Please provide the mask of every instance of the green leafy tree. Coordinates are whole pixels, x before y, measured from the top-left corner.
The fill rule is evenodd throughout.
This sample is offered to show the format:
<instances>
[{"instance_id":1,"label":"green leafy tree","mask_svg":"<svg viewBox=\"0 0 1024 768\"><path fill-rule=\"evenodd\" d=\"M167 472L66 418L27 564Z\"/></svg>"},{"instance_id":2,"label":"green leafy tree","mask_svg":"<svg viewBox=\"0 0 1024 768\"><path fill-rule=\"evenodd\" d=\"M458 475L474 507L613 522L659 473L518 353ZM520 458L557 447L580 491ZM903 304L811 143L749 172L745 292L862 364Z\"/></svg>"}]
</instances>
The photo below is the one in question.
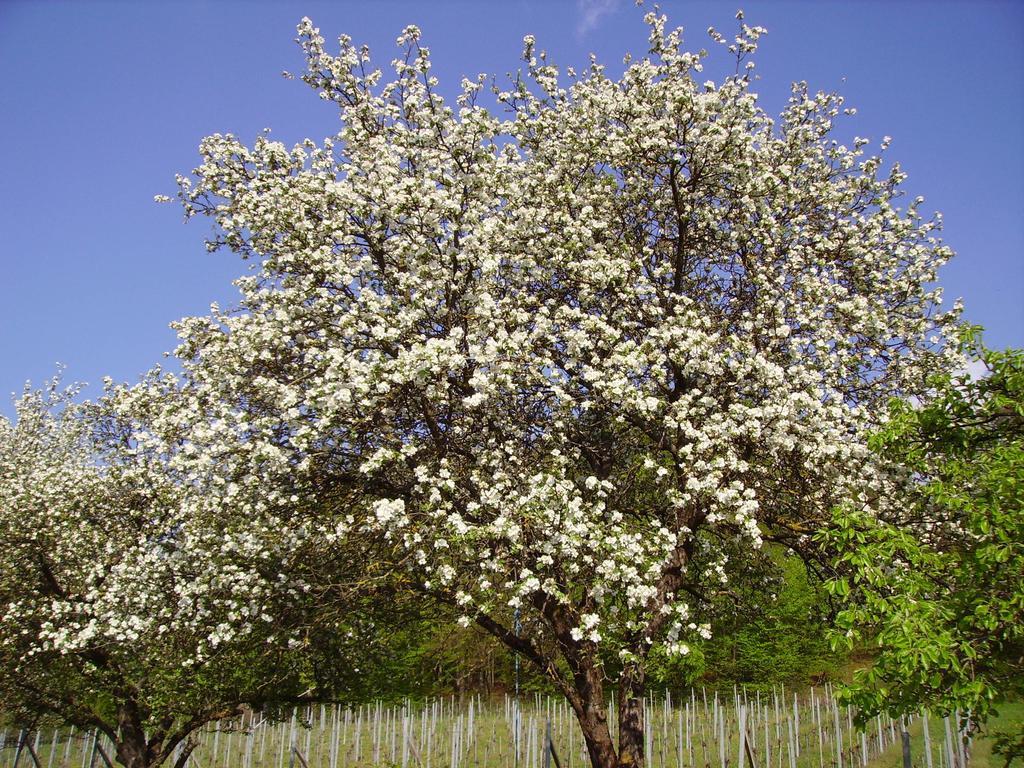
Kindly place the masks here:
<instances>
[{"instance_id":1,"label":"green leafy tree","mask_svg":"<svg viewBox=\"0 0 1024 768\"><path fill-rule=\"evenodd\" d=\"M909 493L900 519L879 517L845 507L835 514L834 527L820 538L837 548L841 573L828 587L846 603L838 615L835 644L849 648L867 641L878 645L875 664L859 671L847 693L865 718L879 711L904 714L924 706L945 713L960 709L976 724L984 723L994 702L1019 684L1024 648L1024 350L986 351L971 337L966 343L975 361L984 362L988 374L975 380L966 374L935 376L935 398L926 404L894 402L888 425L875 435L873 448L903 472Z\"/></svg>"}]
</instances>

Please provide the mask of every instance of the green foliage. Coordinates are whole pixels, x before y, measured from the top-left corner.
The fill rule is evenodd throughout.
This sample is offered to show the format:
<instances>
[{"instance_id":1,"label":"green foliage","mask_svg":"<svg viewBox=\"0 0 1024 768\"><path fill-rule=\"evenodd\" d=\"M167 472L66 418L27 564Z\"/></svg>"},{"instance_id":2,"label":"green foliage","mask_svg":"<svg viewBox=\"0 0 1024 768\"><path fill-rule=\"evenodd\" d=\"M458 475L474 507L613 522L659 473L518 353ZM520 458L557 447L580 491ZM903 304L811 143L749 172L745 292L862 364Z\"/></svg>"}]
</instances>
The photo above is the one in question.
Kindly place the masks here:
<instances>
[{"instance_id":1,"label":"green foliage","mask_svg":"<svg viewBox=\"0 0 1024 768\"><path fill-rule=\"evenodd\" d=\"M689 655L669 654L661 644L653 647L647 661L647 682L652 690L681 692L694 685L740 682L751 685L804 684L829 676L840 658L830 648L825 634L827 601L819 582L810 576L801 560L775 545L766 545L756 567L752 564L745 578L733 580L717 597L716 619L712 619L713 636L709 641L691 644ZM376 663L366 662L367 678L362 681L347 678L349 666L335 670L336 680L345 680L347 700L382 699L396 701L406 696L426 696L470 691L496 693L514 690L514 656L508 649L476 628L459 628L435 610L414 619L407 616L402 624L380 635L386 642ZM553 685L530 664L524 661L520 665L520 689L524 693L556 694ZM602 663L608 678L615 678L622 661L609 653ZM310 641L328 658L334 655L329 636L322 643ZM354 648L338 656L350 661L355 656Z\"/></svg>"},{"instance_id":2,"label":"green foliage","mask_svg":"<svg viewBox=\"0 0 1024 768\"><path fill-rule=\"evenodd\" d=\"M713 639L705 647L706 666L703 677L709 680L723 680L754 684L805 683L826 675L836 666L836 655L832 653L824 633L826 601L818 583L810 578L801 560L774 547L768 550L768 566L773 572L767 590L762 583L746 587L759 593L741 602L752 607L742 612L730 611L715 623Z\"/></svg>"},{"instance_id":3,"label":"green foliage","mask_svg":"<svg viewBox=\"0 0 1024 768\"><path fill-rule=\"evenodd\" d=\"M993 734L993 741L992 752L1003 760L1004 768L1008 768L1016 761L1024 763L1024 730L1015 731L998 731Z\"/></svg>"},{"instance_id":4,"label":"green foliage","mask_svg":"<svg viewBox=\"0 0 1024 768\"><path fill-rule=\"evenodd\" d=\"M662 645L651 650L647 663L648 683L652 690L667 690L679 691L689 688L700 680L706 669L706 660L703 647L696 646L685 656L667 653Z\"/></svg>"},{"instance_id":5,"label":"green foliage","mask_svg":"<svg viewBox=\"0 0 1024 768\"><path fill-rule=\"evenodd\" d=\"M975 722L983 722L997 697L1013 688L1021 673L1024 643L1024 350L987 351L971 338L964 340L971 358L984 362L990 374L975 381L964 375L935 377L936 398L920 407L904 402L893 403L889 425L875 436L873 449L908 472L910 486L903 520L882 520L848 508L836 511L833 528L819 539L837 550L841 574L827 585L832 594L845 601L832 638L837 647L851 648L859 642L873 642L879 648L875 665L859 672L846 694L866 718L879 711L902 714L926 705L938 712L970 711Z\"/></svg>"}]
</instances>

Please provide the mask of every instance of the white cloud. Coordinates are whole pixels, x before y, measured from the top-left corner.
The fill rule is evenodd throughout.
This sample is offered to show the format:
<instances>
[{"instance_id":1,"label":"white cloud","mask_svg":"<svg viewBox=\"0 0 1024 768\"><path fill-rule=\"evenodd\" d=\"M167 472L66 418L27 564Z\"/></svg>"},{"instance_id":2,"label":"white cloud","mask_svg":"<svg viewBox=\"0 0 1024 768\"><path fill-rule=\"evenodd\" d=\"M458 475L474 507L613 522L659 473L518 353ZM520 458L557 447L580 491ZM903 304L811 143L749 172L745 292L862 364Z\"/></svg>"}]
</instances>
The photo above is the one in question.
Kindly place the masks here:
<instances>
[{"instance_id":1,"label":"white cloud","mask_svg":"<svg viewBox=\"0 0 1024 768\"><path fill-rule=\"evenodd\" d=\"M619 4L619 0L577 0L577 9L580 14L576 29L576 36L579 40L597 27L603 17L613 12Z\"/></svg>"},{"instance_id":2,"label":"white cloud","mask_svg":"<svg viewBox=\"0 0 1024 768\"><path fill-rule=\"evenodd\" d=\"M988 368L982 360L970 360L963 371L957 372L960 373L965 372L969 375L971 380L974 381L987 377L990 372Z\"/></svg>"}]
</instances>

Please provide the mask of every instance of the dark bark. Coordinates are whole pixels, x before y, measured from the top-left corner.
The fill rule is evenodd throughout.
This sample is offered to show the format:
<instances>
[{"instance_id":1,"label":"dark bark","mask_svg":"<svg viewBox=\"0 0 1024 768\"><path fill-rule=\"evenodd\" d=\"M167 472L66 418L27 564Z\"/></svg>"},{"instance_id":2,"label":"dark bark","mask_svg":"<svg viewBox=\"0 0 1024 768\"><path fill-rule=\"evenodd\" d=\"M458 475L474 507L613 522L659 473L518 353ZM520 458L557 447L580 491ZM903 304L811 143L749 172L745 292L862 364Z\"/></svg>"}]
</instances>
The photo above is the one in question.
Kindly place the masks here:
<instances>
[{"instance_id":1,"label":"dark bark","mask_svg":"<svg viewBox=\"0 0 1024 768\"><path fill-rule=\"evenodd\" d=\"M618 694L619 722L618 750L613 740L606 712L606 701L601 679L602 671L600 667L593 663L585 665L575 676L575 695L570 700L584 736L592 768L641 768L644 764L644 729L643 712L645 688L643 670L638 666L628 665L620 679Z\"/></svg>"},{"instance_id":2,"label":"dark bark","mask_svg":"<svg viewBox=\"0 0 1024 768\"><path fill-rule=\"evenodd\" d=\"M595 768L616 768L617 762L615 750L605 712L603 706L597 706L592 702L585 705L581 711L576 711L577 718L581 727L591 764Z\"/></svg>"},{"instance_id":3,"label":"dark bark","mask_svg":"<svg viewBox=\"0 0 1024 768\"><path fill-rule=\"evenodd\" d=\"M639 767L644 765L644 714L645 676L643 668L639 664L633 663L625 666L620 677L618 692L619 720L619 740L618 765L622 768Z\"/></svg>"},{"instance_id":4,"label":"dark bark","mask_svg":"<svg viewBox=\"0 0 1024 768\"><path fill-rule=\"evenodd\" d=\"M570 680L551 658L529 639L518 636L486 614L480 614L475 618L479 625L532 663L550 679L565 696L573 710L581 729L592 768L642 768L644 760L643 702L645 691L645 677L641 664L627 665L620 680L618 695L620 717L618 750L613 739L607 715L602 666L591 648L571 639L570 628L554 604L543 601L542 610L560 638L559 645L562 657L571 672Z\"/></svg>"},{"instance_id":5,"label":"dark bark","mask_svg":"<svg viewBox=\"0 0 1024 768\"><path fill-rule=\"evenodd\" d=\"M151 768L151 755L140 713L133 701L128 701L119 708L118 717L118 738L115 745L116 749L116 759L127 768Z\"/></svg>"},{"instance_id":6,"label":"dark bark","mask_svg":"<svg viewBox=\"0 0 1024 768\"><path fill-rule=\"evenodd\" d=\"M576 654L576 647L569 645L566 656L573 673L572 690L568 697L581 728L590 759L593 768L616 768L617 763L615 749L606 712L602 672L591 653Z\"/></svg>"},{"instance_id":7,"label":"dark bark","mask_svg":"<svg viewBox=\"0 0 1024 768\"><path fill-rule=\"evenodd\" d=\"M111 737L115 744L117 762L128 768L154 768L166 764L180 744L182 750L173 764L173 768L184 768L189 756L197 745L192 736L193 732L207 723L238 716L242 710L236 704L196 712L191 719L181 723L172 731L175 721L171 718L166 718L147 736L141 711L132 699L119 708L116 738Z\"/></svg>"},{"instance_id":8,"label":"dark bark","mask_svg":"<svg viewBox=\"0 0 1024 768\"><path fill-rule=\"evenodd\" d=\"M136 738L123 736L116 744L116 760L127 768L151 768L151 765L147 758L148 754L147 746L144 739L140 742Z\"/></svg>"},{"instance_id":9,"label":"dark bark","mask_svg":"<svg viewBox=\"0 0 1024 768\"><path fill-rule=\"evenodd\" d=\"M161 738L151 738L147 740L141 730L132 728L128 731L122 730L120 737L115 743L117 762L128 768L154 768L166 764L180 742L182 746L181 753L173 763L172 768L183 768L197 744L191 737L182 738L179 734L166 741Z\"/></svg>"}]
</instances>

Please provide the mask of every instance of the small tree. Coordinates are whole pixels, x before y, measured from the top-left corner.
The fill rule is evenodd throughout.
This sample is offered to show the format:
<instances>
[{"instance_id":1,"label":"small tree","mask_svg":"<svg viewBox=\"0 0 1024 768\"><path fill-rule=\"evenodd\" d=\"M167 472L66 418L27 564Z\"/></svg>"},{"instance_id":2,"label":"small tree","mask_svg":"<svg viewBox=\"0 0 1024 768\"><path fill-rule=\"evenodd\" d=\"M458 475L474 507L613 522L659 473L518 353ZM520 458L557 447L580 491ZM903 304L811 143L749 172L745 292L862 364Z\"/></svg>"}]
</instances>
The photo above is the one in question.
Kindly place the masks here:
<instances>
[{"instance_id":1,"label":"small tree","mask_svg":"<svg viewBox=\"0 0 1024 768\"><path fill-rule=\"evenodd\" d=\"M984 363L989 373L974 381L966 375L938 374L933 380L938 396L925 406L895 401L889 423L874 436L874 448L909 474L911 485L906 506L895 516L874 516L841 508L822 539L837 547L844 573L829 586L847 605L839 614L835 643L848 647L867 641L879 647L873 665L858 672L847 694L865 719L883 710L894 715L915 712L923 706L947 715L958 709L976 725L984 724L995 701L1019 685L1024 668L1024 350L997 352L972 346L972 359Z\"/></svg>"},{"instance_id":2,"label":"small tree","mask_svg":"<svg viewBox=\"0 0 1024 768\"><path fill-rule=\"evenodd\" d=\"M197 514L203 485L184 483L164 458L139 441L138 423L126 424L105 403L75 404L74 390L58 391L56 380L43 392L27 392L17 403L17 421L0 420L0 712L29 729L45 718L102 732L115 743L115 758L128 768L154 768L176 754L175 768L184 767L194 746L192 734L206 723L242 714L242 706L297 700L309 687L344 686L344 676L318 676L301 650L303 638L290 623L310 594L295 587L302 571L312 560L322 572L330 563L317 562L307 541L263 535L258 559L238 557L248 533L223 521L219 527ZM338 631L334 649L339 656L357 646ZM361 616L349 614L343 626L356 627ZM370 633L365 631L358 650L365 655Z\"/></svg>"},{"instance_id":3,"label":"small tree","mask_svg":"<svg viewBox=\"0 0 1024 768\"><path fill-rule=\"evenodd\" d=\"M399 545L405 555L397 565L431 598L448 604L531 662L565 695L578 717L594 767L643 763L643 702L648 658L686 654L704 635L732 575L768 561L758 548L766 538L809 555L809 538L841 501L885 505L884 481L872 469L865 436L892 395L922 394L926 371L956 365L942 341L957 313L939 313L934 271L950 255L913 201L904 211L894 206L904 174L863 153L864 139L847 148L828 138L844 101L798 84L778 123L758 108L746 61L764 30L743 25L733 42L712 31L746 69L720 83L701 78L703 53L683 52L680 31L666 31L664 17L649 13L651 53L613 80L598 63L565 79L527 37L524 72L495 96L504 118L483 107L484 77L466 81L453 107L441 99L416 27L403 31L393 82L369 66L369 53L344 36L335 55L308 19L298 29L308 66L302 78L340 111L339 135L289 149L262 136L249 148L232 136L212 136L202 143L203 164L179 184L187 215L210 214L219 228L209 247L225 246L254 261L254 272L240 279L241 308L181 322L182 393L193 405L161 412L160 397L125 392L125 409L151 402L153 433L175 447L182 472L214 473L263 492L244 512L256 529L288 528L334 539L370 534ZM210 491L209 508L234 508L227 483ZM607 720L609 685L618 697L618 745ZM513 631L513 610L522 612L522 632Z\"/></svg>"}]
</instances>

